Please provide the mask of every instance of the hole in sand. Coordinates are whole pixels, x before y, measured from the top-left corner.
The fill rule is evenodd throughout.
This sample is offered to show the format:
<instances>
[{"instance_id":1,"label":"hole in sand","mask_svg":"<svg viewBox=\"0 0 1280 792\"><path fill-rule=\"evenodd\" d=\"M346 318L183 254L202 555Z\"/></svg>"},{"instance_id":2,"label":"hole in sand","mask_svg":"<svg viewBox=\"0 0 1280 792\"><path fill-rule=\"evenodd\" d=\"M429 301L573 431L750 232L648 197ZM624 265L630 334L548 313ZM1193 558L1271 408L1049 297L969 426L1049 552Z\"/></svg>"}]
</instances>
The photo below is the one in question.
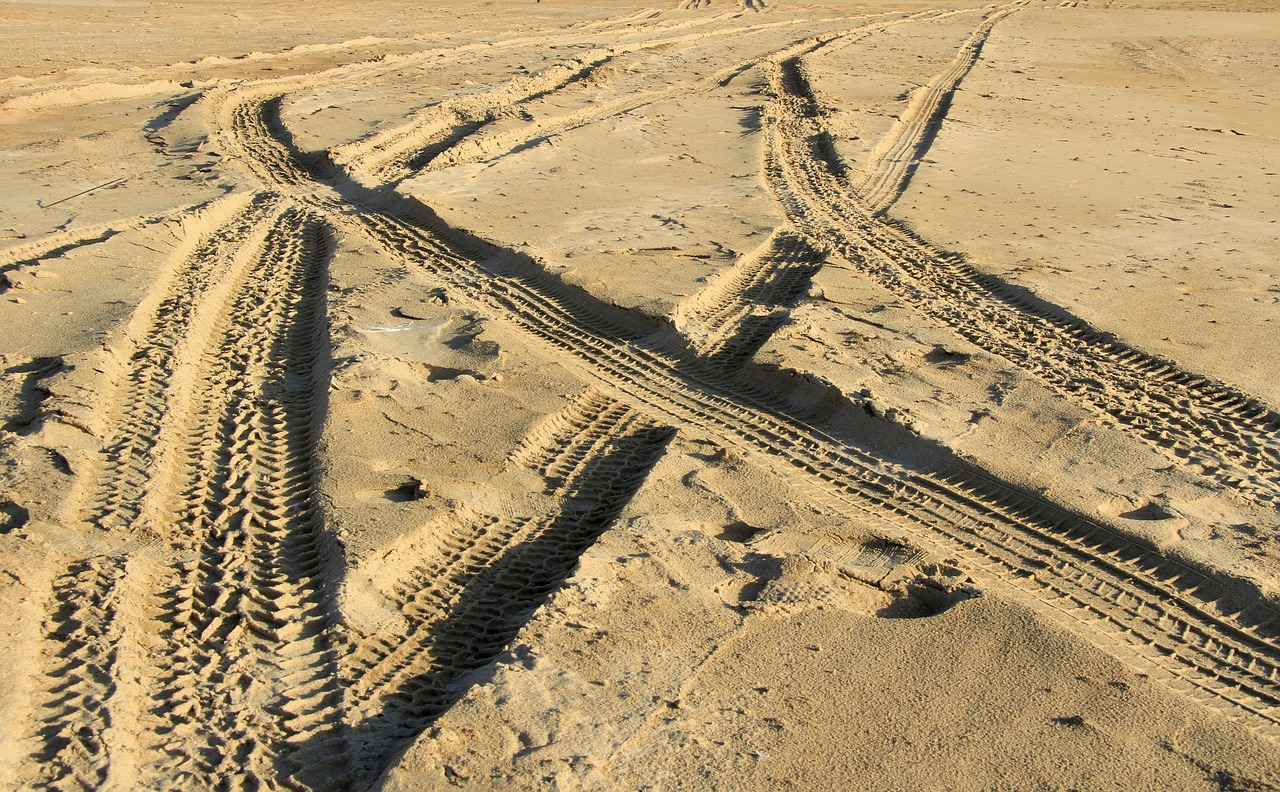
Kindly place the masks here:
<instances>
[{"instance_id":1,"label":"hole in sand","mask_svg":"<svg viewBox=\"0 0 1280 792\"><path fill-rule=\"evenodd\" d=\"M387 500L394 502L407 502L419 500L428 497L429 493L422 481L411 476L405 482L394 488L386 491L384 495Z\"/></svg>"},{"instance_id":2,"label":"hole in sand","mask_svg":"<svg viewBox=\"0 0 1280 792\"><path fill-rule=\"evenodd\" d=\"M919 580L905 585L900 591L894 593L899 595L887 606L877 611L875 615L882 618L924 618L937 615L964 601L980 595L976 589L968 587L951 588L929 580Z\"/></svg>"},{"instance_id":3,"label":"hole in sand","mask_svg":"<svg viewBox=\"0 0 1280 792\"><path fill-rule=\"evenodd\" d=\"M932 350L924 355L924 359L928 362L938 365L945 366L953 366L961 364L969 360L971 356L969 354L951 350L942 345L935 345Z\"/></svg>"},{"instance_id":4,"label":"hole in sand","mask_svg":"<svg viewBox=\"0 0 1280 792\"><path fill-rule=\"evenodd\" d=\"M742 521L738 521L725 526L716 537L722 540L744 544L748 542L762 530L752 526Z\"/></svg>"},{"instance_id":5,"label":"hole in sand","mask_svg":"<svg viewBox=\"0 0 1280 792\"><path fill-rule=\"evenodd\" d=\"M7 534L26 525L30 515L26 508L11 501L5 500L0 503L0 534Z\"/></svg>"},{"instance_id":6,"label":"hole in sand","mask_svg":"<svg viewBox=\"0 0 1280 792\"><path fill-rule=\"evenodd\" d=\"M1177 516L1162 506L1153 502L1151 502L1139 508L1120 513L1118 516L1125 519L1144 521L1149 521L1173 519Z\"/></svg>"},{"instance_id":7,"label":"hole in sand","mask_svg":"<svg viewBox=\"0 0 1280 792\"><path fill-rule=\"evenodd\" d=\"M964 601L980 596L981 592L974 586L973 582L963 570L949 563L929 563L918 568L918 574L885 589L895 597L891 603L877 611L875 615L884 618L922 618L937 615Z\"/></svg>"}]
</instances>

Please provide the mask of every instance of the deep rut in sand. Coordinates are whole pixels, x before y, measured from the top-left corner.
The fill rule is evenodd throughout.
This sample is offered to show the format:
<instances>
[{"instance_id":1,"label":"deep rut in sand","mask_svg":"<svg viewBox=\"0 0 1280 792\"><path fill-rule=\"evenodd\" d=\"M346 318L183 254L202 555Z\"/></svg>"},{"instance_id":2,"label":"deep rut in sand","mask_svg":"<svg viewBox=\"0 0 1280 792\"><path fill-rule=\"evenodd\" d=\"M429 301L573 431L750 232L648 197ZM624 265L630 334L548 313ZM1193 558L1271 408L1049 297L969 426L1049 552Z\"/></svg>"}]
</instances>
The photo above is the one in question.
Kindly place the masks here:
<instances>
[{"instance_id":1,"label":"deep rut in sand","mask_svg":"<svg viewBox=\"0 0 1280 792\"><path fill-rule=\"evenodd\" d=\"M353 748L363 780L372 780L391 757L461 695L460 678L490 661L510 642L539 604L570 574L580 555L604 531L635 493L675 432L619 402L591 393L552 419L553 426L534 433L525 442L520 462L543 476L548 490L562 504L554 514L497 517L478 513L454 515L431 527L432 543L415 554L408 573L387 582L400 617L397 630L358 636L347 659Z\"/></svg>"},{"instance_id":2,"label":"deep rut in sand","mask_svg":"<svg viewBox=\"0 0 1280 792\"><path fill-rule=\"evenodd\" d=\"M821 121L824 112L802 75L801 53L774 61L770 66L771 100L764 113L766 181L792 226L817 246L836 255L934 321L947 326L968 341L1030 373L1058 393L1160 449L1218 485L1274 507L1280 495L1280 414L1244 393L1133 348L1021 288L981 272L960 257L938 251L909 230L877 215L901 190L911 170L902 163L915 160L908 155L883 157L858 187L848 183L845 164L831 146L813 143L829 139ZM883 149L918 153L939 121L922 109L911 122L895 124ZM966 43L960 56L924 90L953 87L984 31L994 15ZM816 51L828 42L816 39L807 51ZM926 106L945 110L945 105L931 99Z\"/></svg>"},{"instance_id":3,"label":"deep rut in sand","mask_svg":"<svg viewBox=\"0 0 1280 792\"><path fill-rule=\"evenodd\" d=\"M268 192L248 199L180 261L167 296L159 303L119 382L116 406L107 417L119 439L108 443L83 519L121 550L88 558L55 584L55 608L50 615L51 675L69 682L45 715L42 783L61 788L97 787L122 776L151 789L177 785L213 787L230 777L262 780L332 774L331 758L342 751L298 756L321 733L338 734L331 718L315 717L337 706L329 597L322 569L335 559L323 531L313 456L328 347L324 301L329 234L318 220ZM127 533L146 534L149 545L126 560Z\"/></svg>"},{"instance_id":4,"label":"deep rut in sand","mask_svg":"<svg viewBox=\"0 0 1280 792\"><path fill-rule=\"evenodd\" d=\"M1204 476L1271 504L1279 491L1275 412L1240 393L1124 346L1062 311L981 273L880 216L900 194L988 34L1013 6L989 12L946 68L927 84L862 169L847 168L831 145L803 58L826 44L944 12L900 16L800 41L696 81L489 133L516 105L553 92L589 90L598 68L629 52L702 40L704 31L591 53L461 100L426 108L396 128L327 152L300 152L280 113L289 94L370 72L371 66L214 89L201 101L214 143L260 185L208 207L158 287L131 321L131 346L111 370L112 390L101 423L99 465L85 477L73 521L91 531L91 545L55 581L47 615L46 691L28 784L64 789L127 785L151 788L281 787L335 789L372 785L391 759L464 693L469 675L496 657L633 497L678 430L749 454L817 502L855 513L904 558L925 550L959 560L983 586L1034 609L1132 666L1274 738L1280 738L1280 652L1276 609L1245 581L1209 573L1006 482L919 438L875 424L845 399L761 369L751 361L829 258L843 258L929 317L1041 378L1062 395L1201 465ZM400 264L427 273L458 304L511 326L591 384L589 390L532 429L508 462L541 478L552 506L544 513L495 515L463 506L432 524L385 587L392 618L359 628L343 623L335 592L344 564L320 507L316 453L328 384L327 269L336 229L362 236ZM395 184L421 169L505 154L535 140L679 93L715 90L751 68L768 78L763 130L765 180L786 215L783 227L676 310L676 331L566 284L526 257L450 225Z\"/></svg>"},{"instance_id":5,"label":"deep rut in sand","mask_svg":"<svg viewBox=\"0 0 1280 792\"><path fill-rule=\"evenodd\" d=\"M838 438L787 413L788 391L747 365L726 368L652 331L642 321L561 282L519 256L449 226L415 200L366 191L331 168L320 175L338 199L308 191L318 211L329 201L333 221L348 223L409 266L422 267L443 284L452 298L509 322L562 353L615 394L671 424L764 456L812 496L852 507L918 545L964 559L986 585L1051 614L1084 637L1198 697L1251 717L1250 722L1268 734L1277 734L1275 674L1280 655L1273 642L1276 611L1244 584L1198 571L1092 521L1022 491L941 452L901 454L904 459L933 457L926 467L861 449L857 437ZM276 123L264 121L233 143L250 160L258 150L277 152L289 142L271 135ZM309 158L295 151L284 173L291 174ZM339 206L359 206L356 216L338 217ZM276 153L252 167L260 175Z\"/></svg>"}]
</instances>

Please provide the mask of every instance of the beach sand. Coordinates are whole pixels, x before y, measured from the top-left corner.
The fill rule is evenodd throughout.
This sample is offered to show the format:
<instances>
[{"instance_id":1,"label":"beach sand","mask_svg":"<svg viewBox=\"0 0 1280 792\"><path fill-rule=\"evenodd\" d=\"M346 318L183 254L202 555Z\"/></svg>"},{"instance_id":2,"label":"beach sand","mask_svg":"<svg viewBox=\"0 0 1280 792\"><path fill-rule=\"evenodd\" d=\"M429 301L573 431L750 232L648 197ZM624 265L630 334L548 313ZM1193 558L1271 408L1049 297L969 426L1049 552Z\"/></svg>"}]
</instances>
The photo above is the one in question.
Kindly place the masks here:
<instances>
[{"instance_id":1,"label":"beach sand","mask_svg":"<svg viewBox=\"0 0 1280 792\"><path fill-rule=\"evenodd\" d=\"M1280 247L1274 190L1280 166L1280 7L1268 2L857 3L744 0L379 3L80 3L10 2L0 33L0 665L0 786L27 789L1266 789L1280 787Z\"/></svg>"}]
</instances>

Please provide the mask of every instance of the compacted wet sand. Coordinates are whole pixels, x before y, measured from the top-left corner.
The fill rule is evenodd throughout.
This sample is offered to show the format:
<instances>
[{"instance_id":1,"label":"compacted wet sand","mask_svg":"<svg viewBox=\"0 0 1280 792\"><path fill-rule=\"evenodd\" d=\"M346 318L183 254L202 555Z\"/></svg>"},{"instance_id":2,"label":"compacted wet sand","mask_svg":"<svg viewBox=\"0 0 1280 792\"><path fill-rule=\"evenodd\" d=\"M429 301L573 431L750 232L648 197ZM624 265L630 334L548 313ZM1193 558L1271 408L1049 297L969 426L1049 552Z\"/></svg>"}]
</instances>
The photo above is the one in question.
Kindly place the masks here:
<instances>
[{"instance_id":1,"label":"compacted wet sand","mask_svg":"<svg viewBox=\"0 0 1280 792\"><path fill-rule=\"evenodd\" d=\"M1266 789L1280 784L1280 352L1280 248L1274 188L1280 164L1280 10L1264 2L869 3L697 0L649 7L620 0L422 4L196 3L9 3L0 31L0 572L0 783L9 788L588 789Z\"/></svg>"}]
</instances>

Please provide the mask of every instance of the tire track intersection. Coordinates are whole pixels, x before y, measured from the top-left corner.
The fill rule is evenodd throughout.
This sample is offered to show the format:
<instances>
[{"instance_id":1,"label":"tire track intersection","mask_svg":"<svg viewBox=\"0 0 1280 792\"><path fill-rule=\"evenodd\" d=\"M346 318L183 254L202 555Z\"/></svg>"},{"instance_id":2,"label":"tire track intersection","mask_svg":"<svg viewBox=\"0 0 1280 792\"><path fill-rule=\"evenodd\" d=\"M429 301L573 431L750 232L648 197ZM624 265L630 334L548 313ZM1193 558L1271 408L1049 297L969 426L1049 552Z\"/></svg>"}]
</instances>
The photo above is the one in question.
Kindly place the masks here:
<instances>
[{"instance_id":1,"label":"tire track intersection","mask_svg":"<svg viewBox=\"0 0 1280 792\"><path fill-rule=\"evenodd\" d=\"M129 349L117 356L98 464L83 482L73 518L123 548L131 535L148 536L147 552L105 551L77 560L55 581L46 626L49 691L42 705L30 785L79 790L130 782L143 787L359 789L373 784L394 757L465 693L467 675L494 660L631 500L678 431L748 454L814 501L857 515L896 546L958 560L985 587L1024 605L1147 674L1274 739L1280 738L1280 612L1245 581L1208 573L980 470L949 451L874 421L842 397L751 362L830 258L846 260L932 319L1038 377L1064 396L1266 504L1280 493L1275 412L1241 393L1126 347L1065 313L944 254L883 216L902 191L992 28L1018 5L988 12L945 70L928 83L862 169L848 168L832 146L802 58L828 44L944 11L896 17L800 41L686 89L711 90L749 68L766 77L763 178L786 217L769 239L677 309L673 327L640 317L561 281L526 256L447 224L424 203L395 189L402 178L476 138L515 104L558 91L578 90L619 52L590 54L460 103L428 109L394 130L327 152L301 152L280 113L290 92L324 87L295 77L214 89L201 102L213 142L257 184L207 207L155 292L132 320ZM344 573L340 548L325 526L316 461L330 368L326 269L339 232L361 236L403 266L430 275L457 304L511 326L590 384L575 400L531 430L508 464L539 477L554 508L538 514L491 514L463 505L426 528L397 575L383 582L395 623L358 628L344 623L335 590ZM480 160L672 93L662 91L499 134L469 156ZM1081 370L1104 386L1098 394L1081 384ZM687 39L669 36L653 46L677 46Z\"/></svg>"},{"instance_id":2,"label":"tire track intersection","mask_svg":"<svg viewBox=\"0 0 1280 792\"><path fill-rule=\"evenodd\" d=\"M943 452L901 454L934 458L929 469L888 460L787 413L795 395L748 366L728 371L663 334L646 331L643 324L559 281L524 258L449 226L412 198L392 205L383 193L377 206L335 170L321 175L346 199L365 209L348 221L409 266L424 268L460 300L507 321L565 355L588 376L610 387L616 396L675 425L768 459L814 497L865 513L874 524L892 524L903 537L934 552L959 557L982 576L983 583L1037 609L1052 611L1077 633L1112 652L1160 669L1156 675L1234 713L1245 712L1259 729L1271 735L1276 728L1274 609L1240 581L1222 580L1172 560L1081 515L1073 514L996 480ZM259 138L239 138L244 158L253 159L255 149L282 145L263 124Z\"/></svg>"}]
</instances>

